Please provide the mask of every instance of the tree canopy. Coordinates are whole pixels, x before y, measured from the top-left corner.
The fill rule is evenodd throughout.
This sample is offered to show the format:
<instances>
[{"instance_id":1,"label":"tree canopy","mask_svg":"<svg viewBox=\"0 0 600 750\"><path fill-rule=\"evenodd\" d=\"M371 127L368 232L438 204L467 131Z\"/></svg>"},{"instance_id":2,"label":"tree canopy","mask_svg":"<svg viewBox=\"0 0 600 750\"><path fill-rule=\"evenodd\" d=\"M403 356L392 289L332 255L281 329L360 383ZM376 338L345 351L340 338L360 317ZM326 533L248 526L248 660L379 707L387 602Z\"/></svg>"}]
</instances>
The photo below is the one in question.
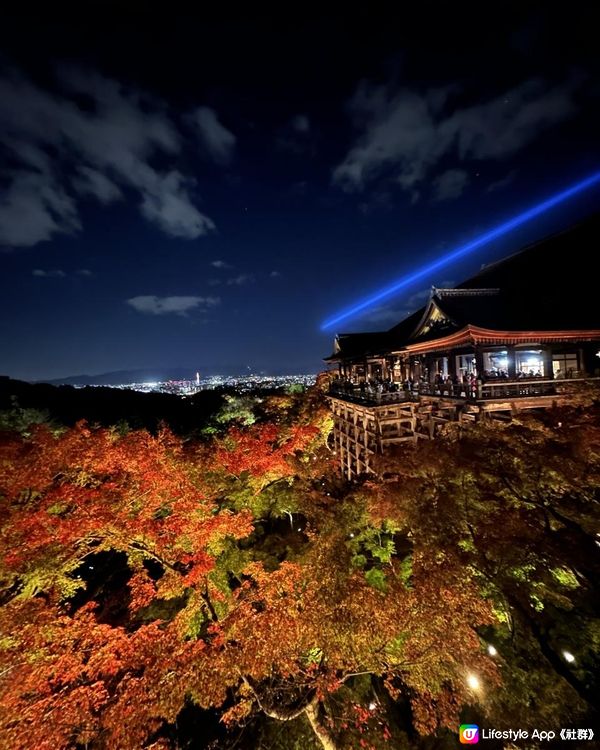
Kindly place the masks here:
<instances>
[{"instance_id":1,"label":"tree canopy","mask_svg":"<svg viewBox=\"0 0 600 750\"><path fill-rule=\"evenodd\" d=\"M597 673L599 548L597 543L600 419L595 407L502 425L453 426L444 437L383 458L379 473L351 486L339 477L327 444L332 421L317 391L266 400L256 420L233 419L202 441L180 439L164 428L158 434L78 425L62 430L35 423L25 432L5 431L0 438L0 498L3 521L0 544L0 745L16 749L229 747L375 748L419 746L423 741L452 742L461 719L486 719L496 726L582 720L592 715ZM186 740L184 725L197 727Z\"/></svg>"}]
</instances>

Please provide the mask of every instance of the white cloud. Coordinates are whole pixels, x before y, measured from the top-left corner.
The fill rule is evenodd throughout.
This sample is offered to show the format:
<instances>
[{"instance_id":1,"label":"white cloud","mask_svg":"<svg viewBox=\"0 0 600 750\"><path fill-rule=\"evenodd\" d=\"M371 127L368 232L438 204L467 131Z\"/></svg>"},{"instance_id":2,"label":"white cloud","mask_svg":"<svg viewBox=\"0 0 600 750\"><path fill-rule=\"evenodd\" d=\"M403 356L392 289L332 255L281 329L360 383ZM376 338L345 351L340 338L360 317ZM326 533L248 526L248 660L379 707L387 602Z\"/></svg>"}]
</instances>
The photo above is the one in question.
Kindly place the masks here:
<instances>
[{"instance_id":1,"label":"white cloud","mask_svg":"<svg viewBox=\"0 0 600 750\"><path fill-rule=\"evenodd\" d=\"M35 269L31 272L33 276L43 278L65 278L67 275L63 270L57 269L48 270L48 271L41 269Z\"/></svg>"},{"instance_id":2,"label":"white cloud","mask_svg":"<svg viewBox=\"0 0 600 750\"><path fill-rule=\"evenodd\" d=\"M137 193L141 214L169 235L190 239L201 237L214 229L214 223L196 207L193 195L195 182L174 169L155 167L157 155L165 165L182 151L183 138L164 103L109 78L72 68L62 68L57 82L63 94L50 94L16 72L0 77L0 136L14 165L4 170L8 185L0 200L0 245L16 247L30 246L49 239L57 233L73 233L81 227L77 202L83 197L91 197L104 204L123 198L123 189ZM92 105L84 111L70 97L82 93Z\"/></svg>"},{"instance_id":3,"label":"white cloud","mask_svg":"<svg viewBox=\"0 0 600 750\"><path fill-rule=\"evenodd\" d=\"M155 223L166 233L176 237L191 239L204 235L215 229L214 222L206 216L199 212L190 201L188 190L194 184L192 180L186 179L177 170L164 175L155 174L148 180L140 207L142 213L146 218Z\"/></svg>"},{"instance_id":4,"label":"white cloud","mask_svg":"<svg viewBox=\"0 0 600 750\"><path fill-rule=\"evenodd\" d=\"M231 286L232 285L241 286L252 282L254 279L253 275L249 274L239 274L238 276L234 277L228 279L226 283Z\"/></svg>"},{"instance_id":5,"label":"white cloud","mask_svg":"<svg viewBox=\"0 0 600 750\"><path fill-rule=\"evenodd\" d=\"M120 188L110 179L105 175L97 170L81 164L77 170L79 174L73 179L73 184L78 193L94 197L100 202L104 204L109 204L124 197Z\"/></svg>"},{"instance_id":6,"label":"white cloud","mask_svg":"<svg viewBox=\"0 0 600 750\"><path fill-rule=\"evenodd\" d=\"M456 169L450 169L445 172L433 180L434 199L438 201L452 200L460 196L470 181L468 175L464 170Z\"/></svg>"},{"instance_id":7,"label":"white cloud","mask_svg":"<svg viewBox=\"0 0 600 750\"><path fill-rule=\"evenodd\" d=\"M513 182L517 171L513 170L503 177L495 181L491 182L488 186L486 190L487 193L496 192L494 191L500 190L506 187Z\"/></svg>"},{"instance_id":8,"label":"white cloud","mask_svg":"<svg viewBox=\"0 0 600 750\"><path fill-rule=\"evenodd\" d=\"M222 260L215 260L211 262L211 266L218 269L232 269L233 267L232 265Z\"/></svg>"},{"instance_id":9,"label":"white cloud","mask_svg":"<svg viewBox=\"0 0 600 750\"><path fill-rule=\"evenodd\" d=\"M276 270L272 270L269 275L271 279L279 278L282 276L281 272L280 272Z\"/></svg>"},{"instance_id":10,"label":"white cloud","mask_svg":"<svg viewBox=\"0 0 600 750\"><path fill-rule=\"evenodd\" d=\"M218 305L221 300L217 297L187 296L171 296L161 297L154 295L141 295L126 300L126 303L139 312L153 315L176 314L184 316L190 311L196 309L205 311Z\"/></svg>"},{"instance_id":11,"label":"white cloud","mask_svg":"<svg viewBox=\"0 0 600 750\"><path fill-rule=\"evenodd\" d=\"M190 119L195 127L198 137L203 144L214 161L221 164L226 164L231 161L236 141L236 137L219 122L216 112L212 109L208 107L200 107L190 114Z\"/></svg>"},{"instance_id":12,"label":"white cloud","mask_svg":"<svg viewBox=\"0 0 600 750\"><path fill-rule=\"evenodd\" d=\"M85 277L91 277L94 275L92 271L88 269L78 269L76 272L77 275Z\"/></svg>"},{"instance_id":13,"label":"white cloud","mask_svg":"<svg viewBox=\"0 0 600 750\"><path fill-rule=\"evenodd\" d=\"M461 161L474 160L499 160L513 155L533 140L540 131L564 120L575 112L574 97L578 82L574 79L553 86L540 79L530 79L503 94L474 105L451 109L450 104L455 87L428 90L424 93L407 90L394 91L391 87L361 84L349 105L349 110L360 135L344 159L333 171L333 182L347 191L361 191L372 181L382 177L395 182L414 196L443 158L452 157Z\"/></svg>"},{"instance_id":14,"label":"white cloud","mask_svg":"<svg viewBox=\"0 0 600 750\"><path fill-rule=\"evenodd\" d=\"M7 190L0 198L0 245L15 247L23 247L30 246L49 239L56 233L73 233L81 227L74 200L65 192L51 174L21 172L7 176L12 179Z\"/></svg>"}]
</instances>

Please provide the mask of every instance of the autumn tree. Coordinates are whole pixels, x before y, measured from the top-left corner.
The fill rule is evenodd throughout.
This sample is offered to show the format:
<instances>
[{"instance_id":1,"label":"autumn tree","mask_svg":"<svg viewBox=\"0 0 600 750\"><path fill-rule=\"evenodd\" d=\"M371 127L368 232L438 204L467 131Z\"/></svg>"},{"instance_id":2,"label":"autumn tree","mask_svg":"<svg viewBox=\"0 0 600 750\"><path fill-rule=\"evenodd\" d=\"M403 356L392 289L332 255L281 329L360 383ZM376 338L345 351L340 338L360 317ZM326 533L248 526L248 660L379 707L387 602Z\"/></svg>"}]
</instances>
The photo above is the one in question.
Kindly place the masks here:
<instances>
[{"instance_id":1,"label":"autumn tree","mask_svg":"<svg viewBox=\"0 0 600 750\"><path fill-rule=\"evenodd\" d=\"M92 430L81 424L57 437L43 427L34 430L29 440L4 439L0 453L2 510L5 521L1 534L3 606L0 610L2 625L2 731L7 747L66 747L105 735L108 747L139 747L170 710L156 707L152 717L143 711L144 700L138 692L139 710L128 708L127 739L119 738L123 701L137 688L161 692L161 700L173 701L171 711L180 709L176 698L152 684L151 669L176 669L177 657L203 647L203 641L188 638L194 631L190 611L199 619L210 618L210 574L223 539L245 537L252 529L250 512L220 511L187 476L179 442L165 431L154 437L140 431L121 436L110 430ZM94 565L101 554L121 554L127 559L128 585L120 594L126 598L130 615L123 623L100 622L92 602L73 611ZM170 601L178 601L181 615L165 621L151 612L153 604L164 611Z\"/></svg>"},{"instance_id":2,"label":"autumn tree","mask_svg":"<svg viewBox=\"0 0 600 750\"><path fill-rule=\"evenodd\" d=\"M600 487L600 423L598 409L588 404L585 409L570 408L502 423L490 422L468 427L450 426L443 438L387 458L380 468L388 473L387 483L371 482L373 510L393 518L430 549L437 547L459 559L461 565L473 571L481 592L494 608L498 623L481 631L501 670L504 688L491 690L482 679L478 706L498 727L513 726L517 717L523 726L581 721L591 716L596 705L598 665L597 644L600 631L598 585L600 566L598 539L598 491Z\"/></svg>"},{"instance_id":3,"label":"autumn tree","mask_svg":"<svg viewBox=\"0 0 600 750\"><path fill-rule=\"evenodd\" d=\"M232 430L209 445L184 445L165 430L153 437L142 431L125 433L80 425L57 436L40 426L28 437L8 436L0 443L0 491L5 521L0 539L2 567L0 737L10 748L53 747L141 748L170 746L170 731L185 705L220 709L224 723L243 724L262 714L284 722L304 716L319 743L327 749L359 742L366 747L385 746L395 730L382 713L373 712L365 698L376 683L411 707L414 727L424 733L455 724L462 705L474 699L467 677L474 670L492 684L497 680L495 664L483 650L478 630L495 622L491 608L479 594L474 577L456 553L413 540L396 522L373 510L374 496L351 492L327 475L332 460L326 446L327 420L321 409L297 410L295 423L286 418ZM107 562L124 571L114 593L122 608L104 607L94 570ZM290 521L278 550L266 549L258 535L260 525Z\"/></svg>"}]
</instances>

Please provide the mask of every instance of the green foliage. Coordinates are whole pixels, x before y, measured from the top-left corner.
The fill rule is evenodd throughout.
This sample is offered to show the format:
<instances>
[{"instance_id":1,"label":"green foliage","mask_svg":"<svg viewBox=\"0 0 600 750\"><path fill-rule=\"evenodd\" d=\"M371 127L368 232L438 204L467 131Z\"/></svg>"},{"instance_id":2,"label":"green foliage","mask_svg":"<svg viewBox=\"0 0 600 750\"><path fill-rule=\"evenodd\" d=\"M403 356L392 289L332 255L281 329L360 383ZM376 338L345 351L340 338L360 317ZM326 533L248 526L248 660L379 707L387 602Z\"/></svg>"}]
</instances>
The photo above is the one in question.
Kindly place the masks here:
<instances>
[{"instance_id":1,"label":"green foliage","mask_svg":"<svg viewBox=\"0 0 600 750\"><path fill-rule=\"evenodd\" d=\"M79 560L75 560L66 565L62 565L56 560L50 558L44 566L31 566L29 570L22 575L20 589L18 596L25 600L53 590L57 593L60 600L67 600L74 596L77 592L85 587L85 583L76 573L80 564Z\"/></svg>"},{"instance_id":2,"label":"green foliage","mask_svg":"<svg viewBox=\"0 0 600 750\"><path fill-rule=\"evenodd\" d=\"M387 592L386 574L384 568L390 565L396 551L394 536L398 527L390 521L386 520L379 527L375 527L367 525L351 535L347 545L351 551L350 565L354 568L363 570L365 578L369 585L382 592ZM410 561L407 566L403 563L400 569L400 577L406 585L411 574ZM363 516L362 523L368 523L368 518Z\"/></svg>"},{"instance_id":3,"label":"green foliage","mask_svg":"<svg viewBox=\"0 0 600 750\"><path fill-rule=\"evenodd\" d=\"M245 509L250 510L255 518L260 519L275 517L285 517L298 512L300 506L298 490L294 485L293 478L284 478L272 484L268 484L261 492L257 492L248 482L248 475L242 475L237 479L230 482L226 490L226 494L223 505L237 511Z\"/></svg>"},{"instance_id":4,"label":"green foliage","mask_svg":"<svg viewBox=\"0 0 600 750\"><path fill-rule=\"evenodd\" d=\"M30 408L24 408L19 406L17 398L13 395L11 398L11 408L6 410L0 410L0 431L17 432L27 438L31 433L31 428L36 425L40 424L49 423L49 411Z\"/></svg>"},{"instance_id":5,"label":"green foliage","mask_svg":"<svg viewBox=\"0 0 600 750\"><path fill-rule=\"evenodd\" d=\"M389 563L396 551L394 539L394 535L398 529L392 522L386 520L380 527L366 526L354 533L348 544L351 550L356 554L361 554L371 560L382 564ZM368 523L367 518L364 522Z\"/></svg>"},{"instance_id":6,"label":"green foliage","mask_svg":"<svg viewBox=\"0 0 600 750\"><path fill-rule=\"evenodd\" d=\"M558 567L556 568L552 568L550 571L555 580L562 586L568 589L577 589L580 585L572 571L564 567Z\"/></svg>"},{"instance_id":7,"label":"green foliage","mask_svg":"<svg viewBox=\"0 0 600 750\"><path fill-rule=\"evenodd\" d=\"M314 647L309 650L306 655L305 660L307 665L319 665L323 658L323 653L322 649L318 647Z\"/></svg>"},{"instance_id":8,"label":"green foliage","mask_svg":"<svg viewBox=\"0 0 600 750\"><path fill-rule=\"evenodd\" d=\"M225 403L216 416L215 421L220 425L228 425L232 423L236 423L244 426L248 426L254 424L256 420L255 410L260 400L250 396L243 396L225 395Z\"/></svg>"},{"instance_id":9,"label":"green foliage","mask_svg":"<svg viewBox=\"0 0 600 750\"><path fill-rule=\"evenodd\" d=\"M406 588L409 588L411 585L411 579L413 572L413 563L412 556L410 555L403 559L398 569L397 574L400 579Z\"/></svg>"},{"instance_id":10,"label":"green foliage","mask_svg":"<svg viewBox=\"0 0 600 750\"><path fill-rule=\"evenodd\" d=\"M383 592L387 591L386 578L385 574L381 570L377 568L372 568L365 572L365 578L369 584L369 585L378 590Z\"/></svg>"},{"instance_id":11,"label":"green foliage","mask_svg":"<svg viewBox=\"0 0 600 750\"><path fill-rule=\"evenodd\" d=\"M401 663L405 657L405 646L408 639L408 633L404 632L389 641L386 645L386 653L391 663Z\"/></svg>"},{"instance_id":12,"label":"green foliage","mask_svg":"<svg viewBox=\"0 0 600 750\"><path fill-rule=\"evenodd\" d=\"M50 515L60 516L66 514L69 509L69 505L63 502L57 502L48 507L46 512Z\"/></svg>"},{"instance_id":13,"label":"green foliage","mask_svg":"<svg viewBox=\"0 0 600 750\"><path fill-rule=\"evenodd\" d=\"M364 555L359 553L352 556L351 560L351 564L353 567L363 569L367 564L367 557Z\"/></svg>"},{"instance_id":14,"label":"green foliage","mask_svg":"<svg viewBox=\"0 0 600 750\"><path fill-rule=\"evenodd\" d=\"M186 606L188 599L187 594L179 597L154 599L147 607L140 608L136 614L136 619L144 623L150 623L158 620L165 622L169 622ZM203 611L199 609L189 629L190 634L197 635L202 624L206 621L206 617Z\"/></svg>"}]
</instances>

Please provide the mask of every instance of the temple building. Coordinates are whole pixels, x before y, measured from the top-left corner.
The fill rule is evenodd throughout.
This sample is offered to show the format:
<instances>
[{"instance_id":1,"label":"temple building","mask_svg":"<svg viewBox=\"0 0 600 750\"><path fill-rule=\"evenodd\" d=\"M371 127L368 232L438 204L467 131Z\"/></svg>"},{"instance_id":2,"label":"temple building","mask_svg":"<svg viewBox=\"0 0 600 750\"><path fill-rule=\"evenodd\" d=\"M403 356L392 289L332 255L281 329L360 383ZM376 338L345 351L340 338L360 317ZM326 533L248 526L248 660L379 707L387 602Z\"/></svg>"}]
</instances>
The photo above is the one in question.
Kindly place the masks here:
<instances>
[{"instance_id":1,"label":"temple building","mask_svg":"<svg viewBox=\"0 0 600 750\"><path fill-rule=\"evenodd\" d=\"M600 214L576 226L527 247L501 261L484 266L476 275L452 289L432 287L426 304L386 332L337 334L333 354L324 360L336 368L331 384L330 400L335 419L334 435L341 468L349 479L371 470L372 456L391 444L434 436L436 425L453 419L510 418L510 414L521 409L546 408L556 403L573 387L600 374L600 308L594 262L600 243Z\"/></svg>"}]
</instances>

